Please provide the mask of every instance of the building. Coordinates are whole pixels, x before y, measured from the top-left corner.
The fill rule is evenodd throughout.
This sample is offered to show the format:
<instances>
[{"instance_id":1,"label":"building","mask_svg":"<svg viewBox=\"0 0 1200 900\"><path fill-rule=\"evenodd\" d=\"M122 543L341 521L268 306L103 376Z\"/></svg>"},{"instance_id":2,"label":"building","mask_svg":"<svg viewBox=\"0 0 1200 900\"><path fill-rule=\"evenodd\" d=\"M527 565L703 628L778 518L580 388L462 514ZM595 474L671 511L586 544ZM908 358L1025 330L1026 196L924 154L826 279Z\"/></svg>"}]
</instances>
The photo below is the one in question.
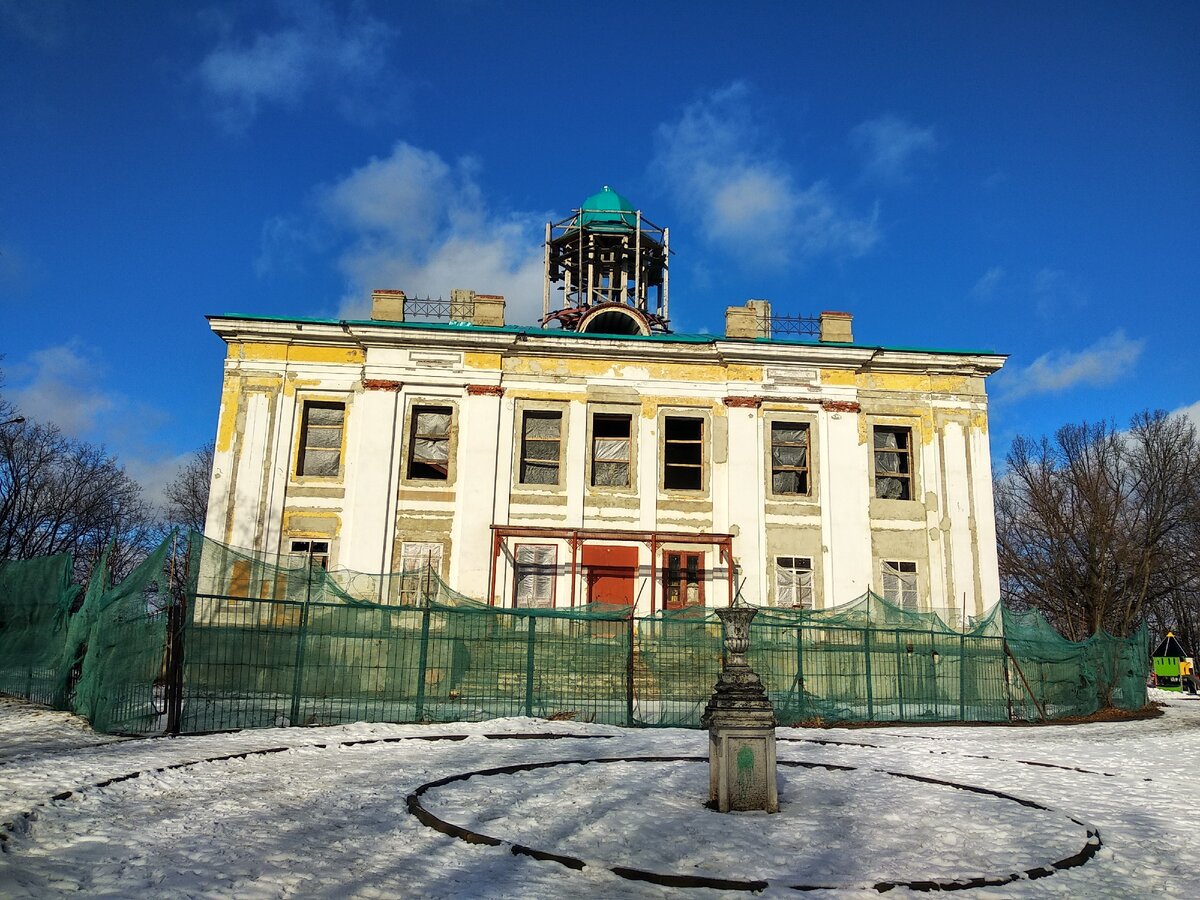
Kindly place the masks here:
<instances>
[{"instance_id":1,"label":"building","mask_svg":"<svg viewBox=\"0 0 1200 900\"><path fill-rule=\"evenodd\" d=\"M544 315L538 327L505 324L504 298L458 290L447 302L410 298L395 290L375 291L370 321L212 316L209 324L228 346L206 534L219 541L260 551L303 554L331 567L383 573L431 565L458 592L499 605L569 606L592 602L635 604L640 612L728 603L738 589L749 603L827 607L872 590L910 609L935 610L954 623L999 600L985 380L1005 359L987 352L918 350L854 343L851 315L831 311L810 319L774 316L765 300L727 309L724 335L672 334L669 317L669 235L607 187L563 222L547 225ZM411 599L397 586L378 599L395 604Z\"/></svg>"}]
</instances>

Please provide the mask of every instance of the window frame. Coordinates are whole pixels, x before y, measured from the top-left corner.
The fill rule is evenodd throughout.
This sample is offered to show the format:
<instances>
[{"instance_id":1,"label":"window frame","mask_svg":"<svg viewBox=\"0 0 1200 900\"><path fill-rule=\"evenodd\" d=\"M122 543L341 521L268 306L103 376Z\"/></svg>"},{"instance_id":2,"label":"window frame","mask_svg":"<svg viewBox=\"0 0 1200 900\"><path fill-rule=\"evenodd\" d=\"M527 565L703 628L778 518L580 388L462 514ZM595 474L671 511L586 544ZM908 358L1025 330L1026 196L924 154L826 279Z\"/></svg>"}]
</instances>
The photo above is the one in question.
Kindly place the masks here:
<instances>
[{"instance_id":1,"label":"window frame","mask_svg":"<svg viewBox=\"0 0 1200 900\"><path fill-rule=\"evenodd\" d=\"M787 556L775 556L775 599L777 607L812 610L816 608L815 576L812 557L795 555ZM785 602L782 592L781 577L785 572L790 573L793 580L787 587L793 591L791 602ZM799 582L805 579L796 580L796 576L803 574L807 576L807 585ZM809 603L803 603L803 596L806 592ZM800 592L799 602L797 598L796 591Z\"/></svg>"},{"instance_id":2,"label":"window frame","mask_svg":"<svg viewBox=\"0 0 1200 900\"><path fill-rule=\"evenodd\" d=\"M349 408L347 400L343 397L305 396L298 399L300 411L296 434L294 459L291 471L291 479L297 481L305 481L315 479L326 481L340 479L344 476L346 455L345 450ZM337 472L330 474L305 473L303 468L307 460L307 454L310 450L316 452L337 452ZM336 427L340 434L337 448L308 445L310 429L332 430ZM340 406L341 422L336 426L319 424L314 425L310 420L310 412L315 409L330 409Z\"/></svg>"},{"instance_id":3,"label":"window frame","mask_svg":"<svg viewBox=\"0 0 1200 900\"><path fill-rule=\"evenodd\" d=\"M687 549L683 550L664 548L661 552L661 571L662 605L663 610L705 606L705 584L709 574L706 565L706 555L704 551ZM668 606L672 586L675 582L673 578L678 581L681 593L686 594L686 590L692 586L696 587L697 603L688 603L685 597L684 602L675 607ZM671 570L671 556L679 557L681 566L676 570ZM697 562L694 570L688 557L695 558Z\"/></svg>"},{"instance_id":4,"label":"window frame","mask_svg":"<svg viewBox=\"0 0 1200 900\"><path fill-rule=\"evenodd\" d=\"M423 588L420 577L416 578L411 586L406 582L404 572L409 571L419 571L428 572L429 568L441 579L445 555L445 543L438 541L400 541L400 570L397 582L397 604L403 606L415 606L420 605L422 590L428 595L430 585L427 577ZM423 560L416 570L408 570L405 566L405 559ZM437 547L437 554L431 554L427 550L431 547ZM408 548L422 548L415 553L410 553ZM436 556L436 562L431 562L431 556ZM406 603L406 596L410 598Z\"/></svg>"},{"instance_id":5,"label":"window frame","mask_svg":"<svg viewBox=\"0 0 1200 900\"><path fill-rule=\"evenodd\" d=\"M660 426L660 438L658 444L660 461L659 470L659 488L664 492L692 495L705 493L708 488L708 455L706 433L709 418L700 411L679 411L663 411ZM699 453L699 461L695 463L668 462L668 443L678 445L698 445ZM668 427L672 420L697 422L699 429L699 439L668 438ZM669 469L697 470L698 484L694 487L667 486L667 474Z\"/></svg>"},{"instance_id":6,"label":"window frame","mask_svg":"<svg viewBox=\"0 0 1200 900\"><path fill-rule=\"evenodd\" d=\"M880 561L881 597L901 609L911 612L920 612L921 593L920 570L917 562L912 560L885 559ZM899 598L888 596L888 577L896 578L899 589ZM905 576L911 576L911 591L906 589ZM912 605L905 602L905 595L911 592Z\"/></svg>"},{"instance_id":7,"label":"window frame","mask_svg":"<svg viewBox=\"0 0 1200 900\"><path fill-rule=\"evenodd\" d=\"M638 418L636 412L628 408L614 408L608 406L589 409L588 422L587 483L590 490L610 491L631 493L637 491L637 428ZM624 419L628 422L627 448L627 457L621 460L611 459L598 459L596 455L596 424L598 420L610 420ZM621 485L596 483L597 462L604 464L625 463L627 475L626 483Z\"/></svg>"},{"instance_id":8,"label":"window frame","mask_svg":"<svg viewBox=\"0 0 1200 900\"><path fill-rule=\"evenodd\" d=\"M877 500L907 502L917 500L916 459L913 442L915 431L913 425L885 422L876 422L871 424L871 440L870 444L872 483L872 498ZM887 448L881 449L877 446L876 437L880 432L904 435L906 446L902 449L893 450ZM880 495L880 479L888 479L900 482L902 486L907 488L907 496L891 497ZM895 456L896 460L907 461L907 472L898 469L894 472L881 471L878 465L878 461L880 453Z\"/></svg>"},{"instance_id":9,"label":"window frame","mask_svg":"<svg viewBox=\"0 0 1200 900\"><path fill-rule=\"evenodd\" d=\"M560 407L550 408L538 406L521 406L517 412L517 435L516 484L525 489L555 489L563 486L564 452L567 422L566 411ZM538 482L525 480L526 466L530 463L548 467L549 460L529 457L526 453L526 443L531 440L541 443L551 443L549 438L528 438L526 432L526 422L530 419L558 419L558 436L553 440L557 448L557 454L553 461L556 473L554 482Z\"/></svg>"},{"instance_id":10,"label":"window frame","mask_svg":"<svg viewBox=\"0 0 1200 900\"><path fill-rule=\"evenodd\" d=\"M557 567L558 546L554 544L536 543L516 543L513 547L513 587L512 604L513 608L535 609L556 609ZM538 579L547 578L548 594L544 603L537 602L525 604L521 603L521 580L526 575ZM549 551L550 562L522 562L520 556L524 551ZM523 573L523 569L534 570Z\"/></svg>"},{"instance_id":11,"label":"window frame","mask_svg":"<svg viewBox=\"0 0 1200 900\"><path fill-rule=\"evenodd\" d=\"M313 567L314 561L323 570L328 570L331 553L331 542L326 539L322 540L306 538L289 538L289 556L302 556L307 560L309 567Z\"/></svg>"},{"instance_id":12,"label":"window frame","mask_svg":"<svg viewBox=\"0 0 1200 900\"><path fill-rule=\"evenodd\" d=\"M408 407L405 434L404 459L404 483L434 486L452 484L455 479L455 459L457 451L456 429L457 419L457 409L454 404L443 398L413 398ZM431 439L446 441L447 452L445 477L434 477L413 473L414 464L433 467L431 463L415 459L418 436L417 430L420 413L437 413L448 414L447 430L444 437L438 435ZM430 440L430 436L423 436L423 440Z\"/></svg>"},{"instance_id":13,"label":"window frame","mask_svg":"<svg viewBox=\"0 0 1200 900\"><path fill-rule=\"evenodd\" d=\"M786 415L767 417L765 424L767 435L767 474L769 495L776 498L794 500L811 500L814 494L813 437L813 425L811 421ZM775 462L775 433L777 426L781 428L803 429L805 436L804 446L806 463L803 467L785 466L777 466ZM777 471L791 471L802 470L804 474L804 491L778 491L775 487L775 475ZM786 442L780 446L798 446L792 442Z\"/></svg>"}]
</instances>

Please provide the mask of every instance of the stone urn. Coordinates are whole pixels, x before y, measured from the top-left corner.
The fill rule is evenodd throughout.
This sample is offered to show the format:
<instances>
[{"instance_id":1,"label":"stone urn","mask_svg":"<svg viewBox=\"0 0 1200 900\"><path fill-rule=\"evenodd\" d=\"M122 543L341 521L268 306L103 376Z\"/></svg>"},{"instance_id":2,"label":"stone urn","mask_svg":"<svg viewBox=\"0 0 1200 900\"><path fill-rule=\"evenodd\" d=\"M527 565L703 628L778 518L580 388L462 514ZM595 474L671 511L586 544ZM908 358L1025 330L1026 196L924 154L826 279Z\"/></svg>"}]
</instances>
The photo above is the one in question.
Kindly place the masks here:
<instances>
[{"instance_id":1,"label":"stone urn","mask_svg":"<svg viewBox=\"0 0 1200 900\"><path fill-rule=\"evenodd\" d=\"M776 721L772 705L760 678L749 665L746 657L750 644L749 629L757 609L744 606L735 606L715 611L724 626L726 659L700 723L709 730L710 791L708 806L721 812L760 810L778 812L775 732Z\"/></svg>"}]
</instances>

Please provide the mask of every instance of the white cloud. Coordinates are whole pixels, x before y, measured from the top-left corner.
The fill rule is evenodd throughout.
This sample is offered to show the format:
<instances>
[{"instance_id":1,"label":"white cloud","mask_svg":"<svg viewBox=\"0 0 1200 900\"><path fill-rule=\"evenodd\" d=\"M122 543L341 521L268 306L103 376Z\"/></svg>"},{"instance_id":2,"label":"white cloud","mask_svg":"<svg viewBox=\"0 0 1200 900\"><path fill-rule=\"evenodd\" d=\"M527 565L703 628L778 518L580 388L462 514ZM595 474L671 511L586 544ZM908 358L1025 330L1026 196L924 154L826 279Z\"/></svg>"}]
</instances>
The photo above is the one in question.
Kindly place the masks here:
<instances>
[{"instance_id":1,"label":"white cloud","mask_svg":"<svg viewBox=\"0 0 1200 900\"><path fill-rule=\"evenodd\" d=\"M969 298L978 301L986 301L991 299L994 295L1005 274L1004 267L994 266L982 275L969 292Z\"/></svg>"},{"instance_id":2,"label":"white cloud","mask_svg":"<svg viewBox=\"0 0 1200 900\"><path fill-rule=\"evenodd\" d=\"M102 416L113 409L117 402L112 396L95 388L98 365L81 344L72 342L32 352L25 363L14 366L11 374L14 385L8 394L22 414L35 421L53 423L68 435L83 436L93 432Z\"/></svg>"},{"instance_id":3,"label":"white cloud","mask_svg":"<svg viewBox=\"0 0 1200 900\"><path fill-rule=\"evenodd\" d=\"M372 288L404 289L410 296L448 297L452 288L469 288L480 293L501 294L507 298L506 320L511 323L532 323L540 317L543 269L542 228L550 215L493 211L487 206L475 177L476 164L466 159L451 164L434 153L400 141L386 158L375 158L336 183L319 191L318 203L326 219L349 242L338 262L349 284L340 315L355 318L369 316L369 293Z\"/></svg>"},{"instance_id":4,"label":"white cloud","mask_svg":"<svg viewBox=\"0 0 1200 900\"><path fill-rule=\"evenodd\" d=\"M356 115L370 105L358 102L361 92L389 82L384 61L395 31L390 25L363 12L356 4L344 18L320 0L284 4L280 8L282 22L272 31L259 31L249 38L227 32L219 43L199 64L196 75L212 100L217 118L232 131L244 130L257 116L262 106L270 104L293 107L318 90L327 87L345 115Z\"/></svg>"},{"instance_id":5,"label":"white cloud","mask_svg":"<svg viewBox=\"0 0 1200 900\"><path fill-rule=\"evenodd\" d=\"M1200 430L1200 400L1191 404L1172 411L1171 415L1182 415L1188 419Z\"/></svg>"},{"instance_id":6,"label":"white cloud","mask_svg":"<svg viewBox=\"0 0 1200 900\"><path fill-rule=\"evenodd\" d=\"M997 375L998 400L1011 401L1038 394L1058 393L1077 386L1100 387L1115 383L1129 375L1139 359L1144 347L1144 341L1129 339L1121 329L1080 351L1059 350L1042 355L1025 368L1007 367Z\"/></svg>"},{"instance_id":7,"label":"white cloud","mask_svg":"<svg viewBox=\"0 0 1200 900\"><path fill-rule=\"evenodd\" d=\"M853 213L824 180L801 187L789 166L775 153L762 148L760 135L750 110L750 91L743 83L734 83L686 107L678 119L658 127L656 155L650 167L685 211L696 218L707 241L723 245L742 258L755 263L782 265L823 255L856 257L868 251L879 239L877 211L866 217Z\"/></svg>"},{"instance_id":8,"label":"white cloud","mask_svg":"<svg viewBox=\"0 0 1200 900\"><path fill-rule=\"evenodd\" d=\"M850 132L850 141L863 159L863 179L889 184L903 184L912 180L915 168L922 158L935 151L939 145L932 127L921 128L895 115L888 114L861 123Z\"/></svg>"}]
</instances>

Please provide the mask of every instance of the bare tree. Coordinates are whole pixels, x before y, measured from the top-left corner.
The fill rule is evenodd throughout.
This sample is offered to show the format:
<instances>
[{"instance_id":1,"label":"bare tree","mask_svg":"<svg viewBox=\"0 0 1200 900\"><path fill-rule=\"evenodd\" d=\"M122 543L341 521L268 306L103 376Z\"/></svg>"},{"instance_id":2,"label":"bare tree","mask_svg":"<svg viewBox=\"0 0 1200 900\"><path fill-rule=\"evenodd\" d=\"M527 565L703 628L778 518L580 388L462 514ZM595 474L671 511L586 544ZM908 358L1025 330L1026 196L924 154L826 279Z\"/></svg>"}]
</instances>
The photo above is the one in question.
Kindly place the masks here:
<instances>
[{"instance_id":1,"label":"bare tree","mask_svg":"<svg viewBox=\"0 0 1200 900\"><path fill-rule=\"evenodd\" d=\"M1039 609L1070 638L1080 640L1103 629L1127 637L1150 615L1166 609L1196 587L1196 517L1200 487L1200 445L1195 428L1186 418L1157 411L1138 414L1127 432L1102 423L1068 425L1058 429L1053 440L1015 439L996 487L998 544L1004 595L1022 605Z\"/></svg>"},{"instance_id":2,"label":"bare tree","mask_svg":"<svg viewBox=\"0 0 1200 900\"><path fill-rule=\"evenodd\" d=\"M0 559L24 559L69 551L74 557L77 577L86 579L106 549L111 547L110 570L119 579L161 539L161 530L139 486L103 448L67 438L53 425L23 423L0 426Z\"/></svg>"},{"instance_id":3,"label":"bare tree","mask_svg":"<svg viewBox=\"0 0 1200 900\"><path fill-rule=\"evenodd\" d=\"M214 455L214 445L210 443L196 450L188 461L180 468L175 477L165 489L166 503L165 513L168 523L198 532L203 532L207 514L209 491Z\"/></svg>"}]
</instances>

